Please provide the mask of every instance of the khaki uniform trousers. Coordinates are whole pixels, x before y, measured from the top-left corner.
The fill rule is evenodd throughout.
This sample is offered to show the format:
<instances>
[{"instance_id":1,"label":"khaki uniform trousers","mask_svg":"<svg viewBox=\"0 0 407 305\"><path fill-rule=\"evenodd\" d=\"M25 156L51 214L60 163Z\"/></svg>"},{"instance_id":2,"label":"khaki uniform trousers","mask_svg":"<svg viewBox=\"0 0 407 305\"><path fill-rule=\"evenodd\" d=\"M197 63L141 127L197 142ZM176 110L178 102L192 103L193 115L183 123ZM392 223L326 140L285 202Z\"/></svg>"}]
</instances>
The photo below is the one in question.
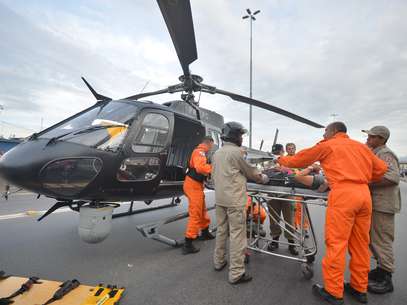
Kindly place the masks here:
<instances>
[{"instance_id":1,"label":"khaki uniform trousers","mask_svg":"<svg viewBox=\"0 0 407 305\"><path fill-rule=\"evenodd\" d=\"M229 281L233 283L239 279L245 272L245 266L244 262L245 256L245 251L247 247L246 222L246 212L244 207L239 208L233 207L225 207L216 205L216 212L217 227L216 238L216 242L214 254L214 264L216 269L220 267L226 262L226 245L229 234Z\"/></svg>"},{"instance_id":2,"label":"khaki uniform trousers","mask_svg":"<svg viewBox=\"0 0 407 305\"><path fill-rule=\"evenodd\" d=\"M372 216L372 220L370 234L370 248L374 256L377 261L379 267L389 272L394 272L394 258L393 247L394 235L395 215L390 213L386 213L375 211L373 211Z\"/></svg>"},{"instance_id":3,"label":"khaki uniform trousers","mask_svg":"<svg viewBox=\"0 0 407 305\"><path fill-rule=\"evenodd\" d=\"M272 216L278 220L282 214L285 222L292 226L294 225L292 207L293 202L273 199L268 202L269 212ZM273 239L281 235L282 231L279 222L275 222L270 216L270 234ZM294 233L293 227L286 226L284 231L284 235L286 239L292 240L295 238L290 235L287 231Z\"/></svg>"}]
</instances>

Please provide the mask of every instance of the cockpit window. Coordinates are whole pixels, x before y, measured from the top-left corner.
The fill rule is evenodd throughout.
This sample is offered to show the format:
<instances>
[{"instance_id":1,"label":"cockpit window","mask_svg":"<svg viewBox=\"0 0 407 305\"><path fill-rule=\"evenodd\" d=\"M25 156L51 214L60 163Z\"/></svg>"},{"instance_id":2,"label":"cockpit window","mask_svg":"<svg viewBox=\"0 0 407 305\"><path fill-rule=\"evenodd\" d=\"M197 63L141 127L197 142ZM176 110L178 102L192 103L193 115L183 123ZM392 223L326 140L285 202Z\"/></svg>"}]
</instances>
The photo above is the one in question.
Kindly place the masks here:
<instances>
[{"instance_id":1,"label":"cockpit window","mask_svg":"<svg viewBox=\"0 0 407 305\"><path fill-rule=\"evenodd\" d=\"M103 150L116 151L123 141L127 132L128 128L131 124L137 112L137 106L130 102L118 101L111 101L90 109L83 113L62 124L57 125L39 136L39 138L56 139L60 141L64 141L76 143L96 148Z\"/></svg>"},{"instance_id":2,"label":"cockpit window","mask_svg":"<svg viewBox=\"0 0 407 305\"><path fill-rule=\"evenodd\" d=\"M169 122L167 118L163 115L158 113L149 113L144 117L140 131L135 140L132 146L133 152L144 153L155 153L159 152L163 150L167 142L169 130Z\"/></svg>"}]
</instances>

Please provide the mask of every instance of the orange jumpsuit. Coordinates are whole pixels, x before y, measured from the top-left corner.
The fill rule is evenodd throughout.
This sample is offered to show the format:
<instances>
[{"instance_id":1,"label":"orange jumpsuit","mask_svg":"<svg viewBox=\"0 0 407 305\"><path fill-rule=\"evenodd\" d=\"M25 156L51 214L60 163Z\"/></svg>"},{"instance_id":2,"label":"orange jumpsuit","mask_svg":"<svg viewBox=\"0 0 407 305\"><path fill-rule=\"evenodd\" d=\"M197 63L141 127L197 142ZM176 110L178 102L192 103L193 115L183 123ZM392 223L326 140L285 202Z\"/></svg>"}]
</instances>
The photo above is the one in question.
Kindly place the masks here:
<instances>
[{"instance_id":1,"label":"orange jumpsuit","mask_svg":"<svg viewBox=\"0 0 407 305\"><path fill-rule=\"evenodd\" d=\"M188 209L189 217L185 234L185 237L193 239L197 238L200 230L208 228L210 221L205 204L204 183L197 181L187 175L184 180L183 189L185 194L188 199L189 203ZM202 174L206 176L210 174L212 169L211 165L207 163L206 152L208 152L208 147L204 144L200 144L192 153L189 164L189 167L195 169L197 173Z\"/></svg>"},{"instance_id":2,"label":"orange jumpsuit","mask_svg":"<svg viewBox=\"0 0 407 305\"><path fill-rule=\"evenodd\" d=\"M295 228L297 229L301 228L302 214L303 206L304 205L300 202L297 201L305 199L303 197L295 196L294 195L293 199L296 200L295 207L295 217L294 215L295 223ZM305 229L305 230L309 229L309 222L307 216L305 216L304 219L303 229Z\"/></svg>"},{"instance_id":3,"label":"orange jumpsuit","mask_svg":"<svg viewBox=\"0 0 407 305\"><path fill-rule=\"evenodd\" d=\"M257 223L257 221L260 217L260 223L263 224L265 220L267 215L265 209L259 204L255 204L254 208L253 209L253 218L255 223ZM250 196L248 196L248 200L246 206L247 215L251 215L250 214L252 210L251 204L252 206L252 201Z\"/></svg>"},{"instance_id":4,"label":"orange jumpsuit","mask_svg":"<svg viewBox=\"0 0 407 305\"><path fill-rule=\"evenodd\" d=\"M277 160L281 165L292 167L305 167L316 161L320 162L331 189L328 198L328 205L326 213L325 236L326 254L322 261L322 267L324 282L324 288L335 297L342 298L344 278L346 249L348 249L351 257L349 267L351 274L350 283L352 287L360 292L367 292L368 274L370 265L369 236L372 208L371 198L368 186L369 182L379 180L383 176L387 169L386 163L375 156L366 145L350 139L345 133L340 132L330 139L321 141L316 145L308 149L303 150L291 157L281 157Z\"/></svg>"}]
</instances>

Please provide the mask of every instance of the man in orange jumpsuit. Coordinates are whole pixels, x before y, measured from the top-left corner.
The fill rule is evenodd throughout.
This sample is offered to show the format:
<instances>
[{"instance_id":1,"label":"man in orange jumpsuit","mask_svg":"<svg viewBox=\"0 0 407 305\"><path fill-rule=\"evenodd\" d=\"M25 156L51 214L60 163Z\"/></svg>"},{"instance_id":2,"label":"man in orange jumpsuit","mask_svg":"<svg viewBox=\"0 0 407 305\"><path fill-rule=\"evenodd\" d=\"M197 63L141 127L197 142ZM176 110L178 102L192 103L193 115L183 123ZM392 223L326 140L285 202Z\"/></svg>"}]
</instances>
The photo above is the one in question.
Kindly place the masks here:
<instances>
[{"instance_id":1,"label":"man in orange jumpsuit","mask_svg":"<svg viewBox=\"0 0 407 305\"><path fill-rule=\"evenodd\" d=\"M198 252L201 250L193 245L193 241L197 238L200 231L201 231L200 239L205 240L210 240L215 238L209 231L210 219L208 215L205 203L204 186L204 182L207 176L211 173L212 167L208 162L206 155L213 147L214 141L210 136L206 136L198 146L192 153L188 166L188 170L184 181L183 188L185 194L188 199L189 205L188 207L189 217L185 234L185 242L182 251L183 254L190 254Z\"/></svg>"},{"instance_id":2,"label":"man in orange jumpsuit","mask_svg":"<svg viewBox=\"0 0 407 305\"><path fill-rule=\"evenodd\" d=\"M368 273L370 265L369 237L372 209L372 205L368 182L379 180L387 170L387 164L375 156L367 146L359 142L350 139L346 133L347 129L343 122L334 122L327 126L324 135L324 139L314 146L299 152L294 156L280 157L277 162L284 166L302 168L312 164L316 161L320 162L331 189L328 199L328 206L326 212L325 235L326 254L322 262L322 267L324 283L324 287L317 284L313 285L313 293L332 304L343 304L343 290L362 303L367 303L367 297ZM350 274L350 283L344 283L345 259L347 247L351 257L349 264Z\"/></svg>"}]
</instances>

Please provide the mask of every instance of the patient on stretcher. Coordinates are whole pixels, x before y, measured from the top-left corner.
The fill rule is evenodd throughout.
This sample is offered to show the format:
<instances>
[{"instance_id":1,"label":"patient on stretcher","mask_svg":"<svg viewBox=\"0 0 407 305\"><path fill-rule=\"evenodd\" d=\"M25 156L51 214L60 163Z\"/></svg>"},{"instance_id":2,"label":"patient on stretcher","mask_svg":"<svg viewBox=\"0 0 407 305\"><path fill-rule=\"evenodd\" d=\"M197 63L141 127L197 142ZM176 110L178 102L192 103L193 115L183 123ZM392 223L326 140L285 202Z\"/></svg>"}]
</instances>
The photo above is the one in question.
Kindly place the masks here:
<instances>
[{"instance_id":1,"label":"patient on stretcher","mask_svg":"<svg viewBox=\"0 0 407 305\"><path fill-rule=\"evenodd\" d=\"M314 164L314 165L302 170L292 169L280 166L274 166L270 168L263 170L263 173L269 177L269 185L282 186L301 188L311 189L320 192L326 192L329 187L327 182L325 178L321 172L320 168L318 164Z\"/></svg>"}]
</instances>

